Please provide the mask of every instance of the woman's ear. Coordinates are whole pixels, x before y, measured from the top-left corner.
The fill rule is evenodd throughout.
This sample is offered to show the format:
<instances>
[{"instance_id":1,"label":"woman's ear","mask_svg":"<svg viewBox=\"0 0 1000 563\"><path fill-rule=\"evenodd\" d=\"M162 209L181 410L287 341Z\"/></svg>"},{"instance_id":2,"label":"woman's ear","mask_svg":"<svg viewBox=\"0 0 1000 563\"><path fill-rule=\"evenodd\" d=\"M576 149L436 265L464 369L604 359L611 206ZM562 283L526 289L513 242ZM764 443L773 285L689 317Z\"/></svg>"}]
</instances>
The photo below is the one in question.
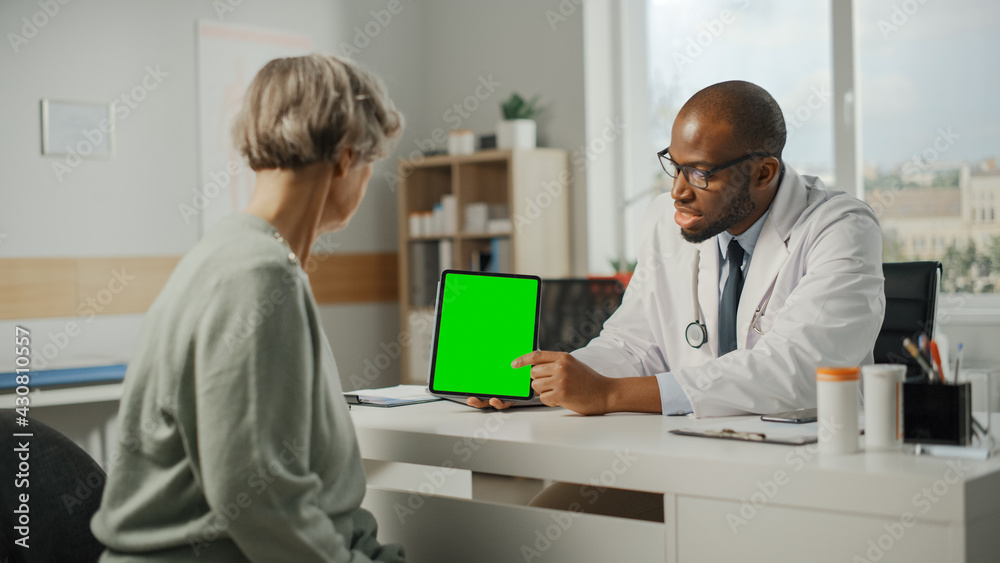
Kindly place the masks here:
<instances>
[{"instance_id":1,"label":"woman's ear","mask_svg":"<svg viewBox=\"0 0 1000 563\"><path fill-rule=\"evenodd\" d=\"M340 154L334 167L334 177L338 178L342 178L346 177L353 164L353 150L345 148L341 150Z\"/></svg>"}]
</instances>

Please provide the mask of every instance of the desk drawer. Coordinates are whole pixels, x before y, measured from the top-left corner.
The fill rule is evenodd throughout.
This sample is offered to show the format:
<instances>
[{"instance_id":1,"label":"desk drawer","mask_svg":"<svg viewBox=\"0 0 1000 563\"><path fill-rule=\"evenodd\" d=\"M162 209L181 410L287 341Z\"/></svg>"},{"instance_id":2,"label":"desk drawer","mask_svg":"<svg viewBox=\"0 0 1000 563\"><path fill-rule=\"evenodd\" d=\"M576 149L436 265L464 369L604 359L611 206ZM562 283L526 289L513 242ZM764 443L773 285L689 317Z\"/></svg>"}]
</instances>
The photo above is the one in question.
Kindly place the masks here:
<instances>
[{"instance_id":1,"label":"desk drawer","mask_svg":"<svg viewBox=\"0 0 1000 563\"><path fill-rule=\"evenodd\" d=\"M489 563L534 562L545 563L634 561L649 562L664 561L665 529L664 524L522 506L504 505L472 500L423 495L368 487L363 506L374 514L379 524L379 541L404 544L408 563Z\"/></svg>"},{"instance_id":2,"label":"desk drawer","mask_svg":"<svg viewBox=\"0 0 1000 563\"><path fill-rule=\"evenodd\" d=\"M770 563L833 562L837 563L876 561L880 563L945 562L959 563L964 560L961 528L921 522L902 516L896 519L876 518L851 514L805 510L766 505L759 508L745 503L686 497L677 497L679 562L683 563L705 561L766 561Z\"/></svg>"}]
</instances>

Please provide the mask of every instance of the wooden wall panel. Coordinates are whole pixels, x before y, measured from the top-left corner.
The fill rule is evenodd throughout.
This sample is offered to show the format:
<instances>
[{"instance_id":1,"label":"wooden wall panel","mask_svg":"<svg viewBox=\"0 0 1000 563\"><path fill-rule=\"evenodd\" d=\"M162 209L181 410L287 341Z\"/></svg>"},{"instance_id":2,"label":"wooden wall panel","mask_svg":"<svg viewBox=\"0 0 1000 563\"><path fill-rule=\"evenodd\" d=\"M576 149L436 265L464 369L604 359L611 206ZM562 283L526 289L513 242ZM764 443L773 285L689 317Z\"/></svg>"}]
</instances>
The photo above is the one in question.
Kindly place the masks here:
<instances>
[{"instance_id":1,"label":"wooden wall panel","mask_svg":"<svg viewBox=\"0 0 1000 563\"><path fill-rule=\"evenodd\" d=\"M398 265L398 257L396 253L380 253L378 254L336 254L314 255L306 265L306 270L310 277L314 297L319 304L398 301L399 290Z\"/></svg>"},{"instance_id":2,"label":"wooden wall panel","mask_svg":"<svg viewBox=\"0 0 1000 563\"><path fill-rule=\"evenodd\" d=\"M20 259L0 259L0 320L11 320L54 317L68 317L79 315L81 307L89 314L135 314L145 312L161 290L180 258L176 256L159 257L111 257ZM397 301L399 293L398 262L396 253L373 253L369 254L330 254L313 256L306 265L315 297L319 304L334 304Z\"/></svg>"},{"instance_id":3,"label":"wooden wall panel","mask_svg":"<svg viewBox=\"0 0 1000 563\"><path fill-rule=\"evenodd\" d=\"M75 308L76 269L74 259L8 259L0 260L0 319L16 319L38 317L66 317L74 315Z\"/></svg>"},{"instance_id":4,"label":"wooden wall panel","mask_svg":"<svg viewBox=\"0 0 1000 563\"><path fill-rule=\"evenodd\" d=\"M78 281L76 294L77 308L82 304L100 314L136 314L145 312L156 298L179 261L177 255L163 257L119 257L85 258L77 259L77 277Z\"/></svg>"}]
</instances>

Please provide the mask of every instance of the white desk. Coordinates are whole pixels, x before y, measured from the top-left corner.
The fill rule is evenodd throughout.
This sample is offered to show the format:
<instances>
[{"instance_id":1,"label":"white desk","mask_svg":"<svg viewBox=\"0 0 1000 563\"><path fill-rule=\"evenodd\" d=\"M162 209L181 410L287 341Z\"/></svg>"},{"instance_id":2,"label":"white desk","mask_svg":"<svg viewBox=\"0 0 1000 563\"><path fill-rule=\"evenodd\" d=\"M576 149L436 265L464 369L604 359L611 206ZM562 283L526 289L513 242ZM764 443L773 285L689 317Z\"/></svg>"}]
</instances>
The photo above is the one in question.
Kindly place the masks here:
<instances>
[{"instance_id":1,"label":"white desk","mask_svg":"<svg viewBox=\"0 0 1000 563\"><path fill-rule=\"evenodd\" d=\"M442 467L428 472L421 492L370 487L364 505L378 517L382 541L401 541L415 561L655 561L680 562L767 561L994 562L1000 560L1000 457L984 461L952 460L879 452L823 459L812 453L814 446L794 447L668 435L670 429L724 421L628 414L584 418L564 409L520 409L504 413L480 412L448 401L389 409L355 407L352 413L364 459ZM438 477L452 467L486 473L564 481L664 493L666 525L437 496Z\"/></svg>"}]
</instances>

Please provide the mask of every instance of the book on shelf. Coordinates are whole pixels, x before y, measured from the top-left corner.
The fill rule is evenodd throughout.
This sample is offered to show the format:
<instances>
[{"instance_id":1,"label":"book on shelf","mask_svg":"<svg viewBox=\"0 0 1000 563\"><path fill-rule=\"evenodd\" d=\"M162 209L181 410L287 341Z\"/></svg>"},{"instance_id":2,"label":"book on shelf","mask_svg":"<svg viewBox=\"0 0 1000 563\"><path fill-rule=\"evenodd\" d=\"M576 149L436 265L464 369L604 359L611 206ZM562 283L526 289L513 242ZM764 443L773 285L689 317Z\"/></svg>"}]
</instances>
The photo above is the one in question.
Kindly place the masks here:
<instances>
[{"instance_id":1,"label":"book on shelf","mask_svg":"<svg viewBox=\"0 0 1000 563\"><path fill-rule=\"evenodd\" d=\"M507 238L496 237L491 240L491 252L492 256L491 271L497 273L512 273L513 266L512 262L511 241Z\"/></svg>"},{"instance_id":2,"label":"book on shelf","mask_svg":"<svg viewBox=\"0 0 1000 563\"><path fill-rule=\"evenodd\" d=\"M443 270L454 268L454 242L449 239L417 241L411 242L411 254L412 264L410 270L410 301L412 306L419 307L426 307L433 306L435 302L437 283Z\"/></svg>"},{"instance_id":3,"label":"book on shelf","mask_svg":"<svg viewBox=\"0 0 1000 563\"><path fill-rule=\"evenodd\" d=\"M407 318L410 337L407 358L407 370L412 381L426 381L429 369L435 317L433 309L418 309L409 311Z\"/></svg>"}]
</instances>

